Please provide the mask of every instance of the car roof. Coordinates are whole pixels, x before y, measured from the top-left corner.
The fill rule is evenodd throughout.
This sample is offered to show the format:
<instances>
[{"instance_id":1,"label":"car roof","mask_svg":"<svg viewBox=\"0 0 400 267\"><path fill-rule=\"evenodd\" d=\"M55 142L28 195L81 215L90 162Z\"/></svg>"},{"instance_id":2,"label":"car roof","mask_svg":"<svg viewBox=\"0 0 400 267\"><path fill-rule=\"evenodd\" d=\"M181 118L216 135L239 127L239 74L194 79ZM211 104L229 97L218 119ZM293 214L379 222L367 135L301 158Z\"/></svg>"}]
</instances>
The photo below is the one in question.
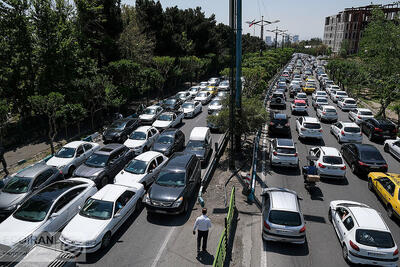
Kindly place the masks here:
<instances>
[{"instance_id":1,"label":"car roof","mask_svg":"<svg viewBox=\"0 0 400 267\"><path fill-rule=\"evenodd\" d=\"M164 168L167 169L174 169L185 170L188 163L194 155L194 154L187 153L181 152L177 152L172 155L172 156L168 161Z\"/></svg>"},{"instance_id":2,"label":"car roof","mask_svg":"<svg viewBox=\"0 0 400 267\"><path fill-rule=\"evenodd\" d=\"M343 98L342 101L351 100L356 101L352 98L346 97L347 98Z\"/></svg>"},{"instance_id":3,"label":"car roof","mask_svg":"<svg viewBox=\"0 0 400 267\"><path fill-rule=\"evenodd\" d=\"M324 99L327 100L327 97L318 97L317 96L316 101Z\"/></svg>"},{"instance_id":4,"label":"car roof","mask_svg":"<svg viewBox=\"0 0 400 267\"><path fill-rule=\"evenodd\" d=\"M340 154L338 150L336 148L332 147L320 147L321 151L326 155L335 156L340 156Z\"/></svg>"},{"instance_id":5,"label":"car roof","mask_svg":"<svg viewBox=\"0 0 400 267\"><path fill-rule=\"evenodd\" d=\"M331 109L335 109L336 111L336 108L334 106L330 105L323 105L325 106L321 106L325 109L330 108Z\"/></svg>"},{"instance_id":6,"label":"car roof","mask_svg":"<svg viewBox=\"0 0 400 267\"><path fill-rule=\"evenodd\" d=\"M352 122L341 122L344 127L355 127L359 128L359 127L356 123Z\"/></svg>"},{"instance_id":7,"label":"car roof","mask_svg":"<svg viewBox=\"0 0 400 267\"><path fill-rule=\"evenodd\" d=\"M375 146L370 144L359 144L355 143L354 145L356 146L359 151L377 151L379 152Z\"/></svg>"},{"instance_id":8,"label":"car roof","mask_svg":"<svg viewBox=\"0 0 400 267\"><path fill-rule=\"evenodd\" d=\"M72 142L65 144L64 147L71 148L76 148L81 145L86 143L88 142L82 141L72 141Z\"/></svg>"},{"instance_id":9,"label":"car roof","mask_svg":"<svg viewBox=\"0 0 400 267\"><path fill-rule=\"evenodd\" d=\"M180 129L170 128L169 128L165 130L159 135L162 136L175 136L175 135L179 130L180 132Z\"/></svg>"},{"instance_id":10,"label":"car roof","mask_svg":"<svg viewBox=\"0 0 400 267\"><path fill-rule=\"evenodd\" d=\"M121 147L126 147L122 144L112 143L106 145L95 152L97 154L103 154L108 155L115 151L116 150L123 148Z\"/></svg>"},{"instance_id":11,"label":"car roof","mask_svg":"<svg viewBox=\"0 0 400 267\"><path fill-rule=\"evenodd\" d=\"M161 153L154 151L147 151L143 153L142 153L136 157L135 158L135 159L148 162L149 161L158 156L162 155Z\"/></svg>"},{"instance_id":12,"label":"car roof","mask_svg":"<svg viewBox=\"0 0 400 267\"><path fill-rule=\"evenodd\" d=\"M177 94L185 93L186 95L187 91L179 91Z\"/></svg>"},{"instance_id":13,"label":"car roof","mask_svg":"<svg viewBox=\"0 0 400 267\"><path fill-rule=\"evenodd\" d=\"M393 124L390 120L386 119L381 119L373 118L380 124L388 124L392 125Z\"/></svg>"},{"instance_id":14,"label":"car roof","mask_svg":"<svg viewBox=\"0 0 400 267\"><path fill-rule=\"evenodd\" d=\"M151 109L155 109L161 107L157 105L151 105L153 106L149 106L145 108Z\"/></svg>"},{"instance_id":15,"label":"car roof","mask_svg":"<svg viewBox=\"0 0 400 267\"><path fill-rule=\"evenodd\" d=\"M16 173L20 177L35 177L38 173L43 171L47 169L54 169L54 167L46 164L41 163L37 163L37 164L32 165Z\"/></svg>"},{"instance_id":16,"label":"car roof","mask_svg":"<svg viewBox=\"0 0 400 267\"><path fill-rule=\"evenodd\" d=\"M194 127L191 132L190 136L190 140L198 140L203 141L206 136L206 134L210 131L208 127Z\"/></svg>"},{"instance_id":17,"label":"car roof","mask_svg":"<svg viewBox=\"0 0 400 267\"><path fill-rule=\"evenodd\" d=\"M162 115L172 115L177 114L175 112L167 111L165 112L163 112ZM143 127L145 127L144 125Z\"/></svg>"},{"instance_id":18,"label":"car roof","mask_svg":"<svg viewBox=\"0 0 400 267\"><path fill-rule=\"evenodd\" d=\"M294 141L292 139L282 138L276 138L277 142L277 146L284 147L294 147Z\"/></svg>"},{"instance_id":19,"label":"car roof","mask_svg":"<svg viewBox=\"0 0 400 267\"><path fill-rule=\"evenodd\" d=\"M378 172L374 172L374 176L377 178L387 177L391 178L392 181L396 184L398 185L396 186L400 186L400 174L394 173L388 173Z\"/></svg>"},{"instance_id":20,"label":"car roof","mask_svg":"<svg viewBox=\"0 0 400 267\"><path fill-rule=\"evenodd\" d=\"M356 221L360 228L372 229L387 230L388 230L387 226L380 215L377 211L371 208L367 207L354 206L350 206L346 208L348 208L354 217Z\"/></svg>"},{"instance_id":21,"label":"car roof","mask_svg":"<svg viewBox=\"0 0 400 267\"><path fill-rule=\"evenodd\" d=\"M316 90L315 94L322 93L322 94L326 94L326 92L324 91L319 91L321 90L317 91Z\"/></svg>"},{"instance_id":22,"label":"car roof","mask_svg":"<svg viewBox=\"0 0 400 267\"><path fill-rule=\"evenodd\" d=\"M83 179L66 179L68 180L64 180L53 183L47 186L42 189L31 198L38 198L45 201L53 201L63 194L67 191L77 186L81 185L88 184L87 182L83 181Z\"/></svg>"},{"instance_id":23,"label":"car roof","mask_svg":"<svg viewBox=\"0 0 400 267\"><path fill-rule=\"evenodd\" d=\"M138 127L135 131L136 132L146 132L151 128L153 127L151 126L142 126Z\"/></svg>"},{"instance_id":24,"label":"car roof","mask_svg":"<svg viewBox=\"0 0 400 267\"><path fill-rule=\"evenodd\" d=\"M287 119L287 115L284 113L273 113L273 118L276 119Z\"/></svg>"},{"instance_id":25,"label":"car roof","mask_svg":"<svg viewBox=\"0 0 400 267\"><path fill-rule=\"evenodd\" d=\"M271 208L273 209L290 211L299 212L298 202L297 199L297 195L294 191L288 190L285 188L269 188L268 192L269 192L271 203Z\"/></svg>"},{"instance_id":26,"label":"car roof","mask_svg":"<svg viewBox=\"0 0 400 267\"><path fill-rule=\"evenodd\" d=\"M371 110L367 108L357 108L358 111L370 111L371 113Z\"/></svg>"},{"instance_id":27,"label":"car roof","mask_svg":"<svg viewBox=\"0 0 400 267\"><path fill-rule=\"evenodd\" d=\"M95 194L91 197L91 198L100 200L114 202L129 188L126 186L115 184L107 184L106 186L101 189Z\"/></svg>"}]
</instances>

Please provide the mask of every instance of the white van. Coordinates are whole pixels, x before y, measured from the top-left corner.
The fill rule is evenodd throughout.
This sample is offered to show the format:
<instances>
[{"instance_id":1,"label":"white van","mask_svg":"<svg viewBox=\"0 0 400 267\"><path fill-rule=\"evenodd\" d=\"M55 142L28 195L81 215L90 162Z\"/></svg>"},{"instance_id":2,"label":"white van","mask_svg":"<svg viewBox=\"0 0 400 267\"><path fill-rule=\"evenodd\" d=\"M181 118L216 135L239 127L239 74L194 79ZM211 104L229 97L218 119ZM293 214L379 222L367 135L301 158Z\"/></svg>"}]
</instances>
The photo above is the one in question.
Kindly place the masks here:
<instances>
[{"instance_id":1,"label":"white van","mask_svg":"<svg viewBox=\"0 0 400 267\"><path fill-rule=\"evenodd\" d=\"M190 135L189 141L184 152L189 153L195 154L201 161L203 166L205 165L212 153L212 139L210 131L211 130L207 127L194 127Z\"/></svg>"}]
</instances>

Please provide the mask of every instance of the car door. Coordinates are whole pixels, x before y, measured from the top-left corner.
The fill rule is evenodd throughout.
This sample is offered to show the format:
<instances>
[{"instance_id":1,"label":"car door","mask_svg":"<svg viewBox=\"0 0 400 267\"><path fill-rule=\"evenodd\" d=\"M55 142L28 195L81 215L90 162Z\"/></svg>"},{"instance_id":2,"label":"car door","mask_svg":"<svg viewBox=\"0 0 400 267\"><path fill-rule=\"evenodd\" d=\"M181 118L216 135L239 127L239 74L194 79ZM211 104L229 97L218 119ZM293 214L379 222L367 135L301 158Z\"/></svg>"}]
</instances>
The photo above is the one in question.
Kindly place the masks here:
<instances>
[{"instance_id":1,"label":"car door","mask_svg":"<svg viewBox=\"0 0 400 267\"><path fill-rule=\"evenodd\" d=\"M183 133L179 130L176 135L178 141L177 150L182 150L184 149L185 141L185 137Z\"/></svg>"},{"instance_id":2,"label":"car door","mask_svg":"<svg viewBox=\"0 0 400 267\"><path fill-rule=\"evenodd\" d=\"M386 186L388 184L389 180L389 178L385 177L381 177L376 180L376 184L375 185L377 194L378 194L385 203L385 204L387 203L385 198Z\"/></svg>"},{"instance_id":3,"label":"car door","mask_svg":"<svg viewBox=\"0 0 400 267\"><path fill-rule=\"evenodd\" d=\"M395 190L396 187L394 183L389 178L388 181L384 187L384 189L382 193L383 194L384 202L389 203L393 203Z\"/></svg>"},{"instance_id":4,"label":"car door","mask_svg":"<svg viewBox=\"0 0 400 267\"><path fill-rule=\"evenodd\" d=\"M397 142L394 142L392 146L389 146L390 151L398 158L400 158L400 141L395 141Z\"/></svg>"},{"instance_id":5,"label":"car door","mask_svg":"<svg viewBox=\"0 0 400 267\"><path fill-rule=\"evenodd\" d=\"M194 190L196 184L195 175L195 171L194 173L195 168L194 164L194 160L192 159L190 163L186 172L186 183L187 191L186 189L187 195L187 197L190 198L192 197L192 193Z\"/></svg>"},{"instance_id":6,"label":"car door","mask_svg":"<svg viewBox=\"0 0 400 267\"><path fill-rule=\"evenodd\" d=\"M345 229L345 225L344 227L343 221L349 216L349 212L346 208L342 207L338 207L334 212L334 216L332 216L333 223L335 223L335 228L336 230L340 240L342 241L344 237Z\"/></svg>"},{"instance_id":7,"label":"car door","mask_svg":"<svg viewBox=\"0 0 400 267\"><path fill-rule=\"evenodd\" d=\"M118 172L118 163L120 162L119 159L120 155L120 151L115 151L117 152L112 153L109 158L107 165L107 174L109 177L110 178L114 177Z\"/></svg>"},{"instance_id":8,"label":"car door","mask_svg":"<svg viewBox=\"0 0 400 267\"><path fill-rule=\"evenodd\" d=\"M156 171L157 167L157 164L156 159L152 159L148 165L146 173L147 173L144 179L146 183L146 185L150 185L153 181L154 183L155 178L157 175Z\"/></svg>"},{"instance_id":9,"label":"car door","mask_svg":"<svg viewBox=\"0 0 400 267\"><path fill-rule=\"evenodd\" d=\"M85 151L83 145L82 145L78 146L78 147L76 151L75 159L74 160L74 165L77 166L81 165L86 158L85 157Z\"/></svg>"},{"instance_id":10,"label":"car door","mask_svg":"<svg viewBox=\"0 0 400 267\"><path fill-rule=\"evenodd\" d=\"M86 160L93 152L93 145L91 144L84 144L83 146L85 151L84 154L84 160Z\"/></svg>"},{"instance_id":11,"label":"car door","mask_svg":"<svg viewBox=\"0 0 400 267\"><path fill-rule=\"evenodd\" d=\"M301 117L297 119L296 122L296 126L299 133L300 133L300 129L302 124L303 118L304 117Z\"/></svg>"},{"instance_id":12,"label":"car door","mask_svg":"<svg viewBox=\"0 0 400 267\"><path fill-rule=\"evenodd\" d=\"M170 125L174 127L177 126L178 122L177 123L177 118L176 114L173 114L173 122L172 120L173 125Z\"/></svg>"},{"instance_id":13,"label":"car door","mask_svg":"<svg viewBox=\"0 0 400 267\"><path fill-rule=\"evenodd\" d=\"M342 240L346 240L350 238L350 234L349 236L350 231L354 228L354 220L352 216L351 215L347 215L342 221L342 225L341 229L343 230L343 236Z\"/></svg>"},{"instance_id":14,"label":"car door","mask_svg":"<svg viewBox=\"0 0 400 267\"><path fill-rule=\"evenodd\" d=\"M115 202L114 205L114 209L113 218L110 222L109 228L111 229L112 233L114 233L125 221L133 212L135 209L135 205L137 201L137 195L135 198L135 192L134 192L130 190L126 190Z\"/></svg>"},{"instance_id":15,"label":"car door","mask_svg":"<svg viewBox=\"0 0 400 267\"><path fill-rule=\"evenodd\" d=\"M152 145L157 137L158 137L159 133L158 130L157 130L154 128L151 129L152 135L150 142L150 145Z\"/></svg>"},{"instance_id":16,"label":"car door","mask_svg":"<svg viewBox=\"0 0 400 267\"><path fill-rule=\"evenodd\" d=\"M53 176L54 172L53 169L49 169L45 170L37 176L36 177L32 185L32 190L35 191L44 187L45 186L49 184L53 181L53 179L49 179Z\"/></svg>"},{"instance_id":17,"label":"car door","mask_svg":"<svg viewBox=\"0 0 400 267\"><path fill-rule=\"evenodd\" d=\"M339 136L340 129L342 128L342 124L339 122L336 123L332 125L332 130L335 136Z\"/></svg>"}]
</instances>

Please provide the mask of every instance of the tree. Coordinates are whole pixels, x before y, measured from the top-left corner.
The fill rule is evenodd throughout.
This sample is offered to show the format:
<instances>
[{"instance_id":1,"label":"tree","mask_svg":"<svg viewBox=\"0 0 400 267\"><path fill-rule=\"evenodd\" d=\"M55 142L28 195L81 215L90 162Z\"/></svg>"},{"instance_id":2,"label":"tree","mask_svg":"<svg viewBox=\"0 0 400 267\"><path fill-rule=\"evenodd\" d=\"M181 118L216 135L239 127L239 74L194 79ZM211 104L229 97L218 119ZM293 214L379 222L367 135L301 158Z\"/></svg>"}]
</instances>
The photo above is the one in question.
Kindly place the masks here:
<instances>
[{"instance_id":1,"label":"tree","mask_svg":"<svg viewBox=\"0 0 400 267\"><path fill-rule=\"evenodd\" d=\"M0 136L1 140L3 137L3 133L2 131L5 124L8 120L9 114L8 116L10 109L10 105L8 104L6 99L1 99L0 102Z\"/></svg>"},{"instance_id":2,"label":"tree","mask_svg":"<svg viewBox=\"0 0 400 267\"><path fill-rule=\"evenodd\" d=\"M163 83L161 89L161 96L162 94L163 96L166 83L171 76L171 74L173 71L175 63L175 58L167 56L163 57L154 57L153 59L153 63L155 67L159 72L163 79Z\"/></svg>"},{"instance_id":3,"label":"tree","mask_svg":"<svg viewBox=\"0 0 400 267\"><path fill-rule=\"evenodd\" d=\"M344 39L341 44L339 53L340 57L345 58L349 55L350 51L350 43L348 39Z\"/></svg>"},{"instance_id":4,"label":"tree","mask_svg":"<svg viewBox=\"0 0 400 267\"><path fill-rule=\"evenodd\" d=\"M55 153L54 146L54 139L57 134L57 125L56 120L62 116L63 107L64 103L64 95L57 92L50 92L49 94L44 96L40 95L29 96L29 101L32 107L32 108L36 115L43 115L47 117L48 121L48 136L50 143L51 153L53 154Z\"/></svg>"},{"instance_id":5,"label":"tree","mask_svg":"<svg viewBox=\"0 0 400 267\"><path fill-rule=\"evenodd\" d=\"M61 115L62 114L64 122L64 125L66 129L66 137L67 135L67 126L70 124L76 124L78 131L78 135L80 135L80 123L84 120L87 115L87 110L80 104L67 104L62 107Z\"/></svg>"},{"instance_id":6,"label":"tree","mask_svg":"<svg viewBox=\"0 0 400 267\"><path fill-rule=\"evenodd\" d=\"M397 103L393 105L389 108L392 110L396 113L397 117L397 127L399 130L400 126L400 103Z\"/></svg>"},{"instance_id":7,"label":"tree","mask_svg":"<svg viewBox=\"0 0 400 267\"><path fill-rule=\"evenodd\" d=\"M243 96L250 97L258 95L263 93L266 89L268 85L267 83L268 79L266 75L265 70L260 66L256 66L258 67L248 68L243 68L242 71L243 76L245 80L242 92Z\"/></svg>"}]
</instances>

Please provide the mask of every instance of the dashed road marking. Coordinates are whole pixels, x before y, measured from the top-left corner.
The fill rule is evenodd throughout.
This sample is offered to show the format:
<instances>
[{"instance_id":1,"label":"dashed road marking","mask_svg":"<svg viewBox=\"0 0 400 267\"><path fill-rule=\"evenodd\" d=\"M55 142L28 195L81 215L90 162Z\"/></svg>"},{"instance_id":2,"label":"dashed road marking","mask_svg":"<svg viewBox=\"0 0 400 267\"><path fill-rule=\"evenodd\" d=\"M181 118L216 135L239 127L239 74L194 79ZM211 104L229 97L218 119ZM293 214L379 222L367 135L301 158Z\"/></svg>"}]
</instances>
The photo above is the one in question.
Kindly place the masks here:
<instances>
[{"instance_id":1,"label":"dashed road marking","mask_svg":"<svg viewBox=\"0 0 400 267\"><path fill-rule=\"evenodd\" d=\"M164 241L157 254L157 255L152 264L151 267L156 267L166 247L168 242L172 235L175 229L175 227L173 227L168 233Z\"/></svg>"}]
</instances>

